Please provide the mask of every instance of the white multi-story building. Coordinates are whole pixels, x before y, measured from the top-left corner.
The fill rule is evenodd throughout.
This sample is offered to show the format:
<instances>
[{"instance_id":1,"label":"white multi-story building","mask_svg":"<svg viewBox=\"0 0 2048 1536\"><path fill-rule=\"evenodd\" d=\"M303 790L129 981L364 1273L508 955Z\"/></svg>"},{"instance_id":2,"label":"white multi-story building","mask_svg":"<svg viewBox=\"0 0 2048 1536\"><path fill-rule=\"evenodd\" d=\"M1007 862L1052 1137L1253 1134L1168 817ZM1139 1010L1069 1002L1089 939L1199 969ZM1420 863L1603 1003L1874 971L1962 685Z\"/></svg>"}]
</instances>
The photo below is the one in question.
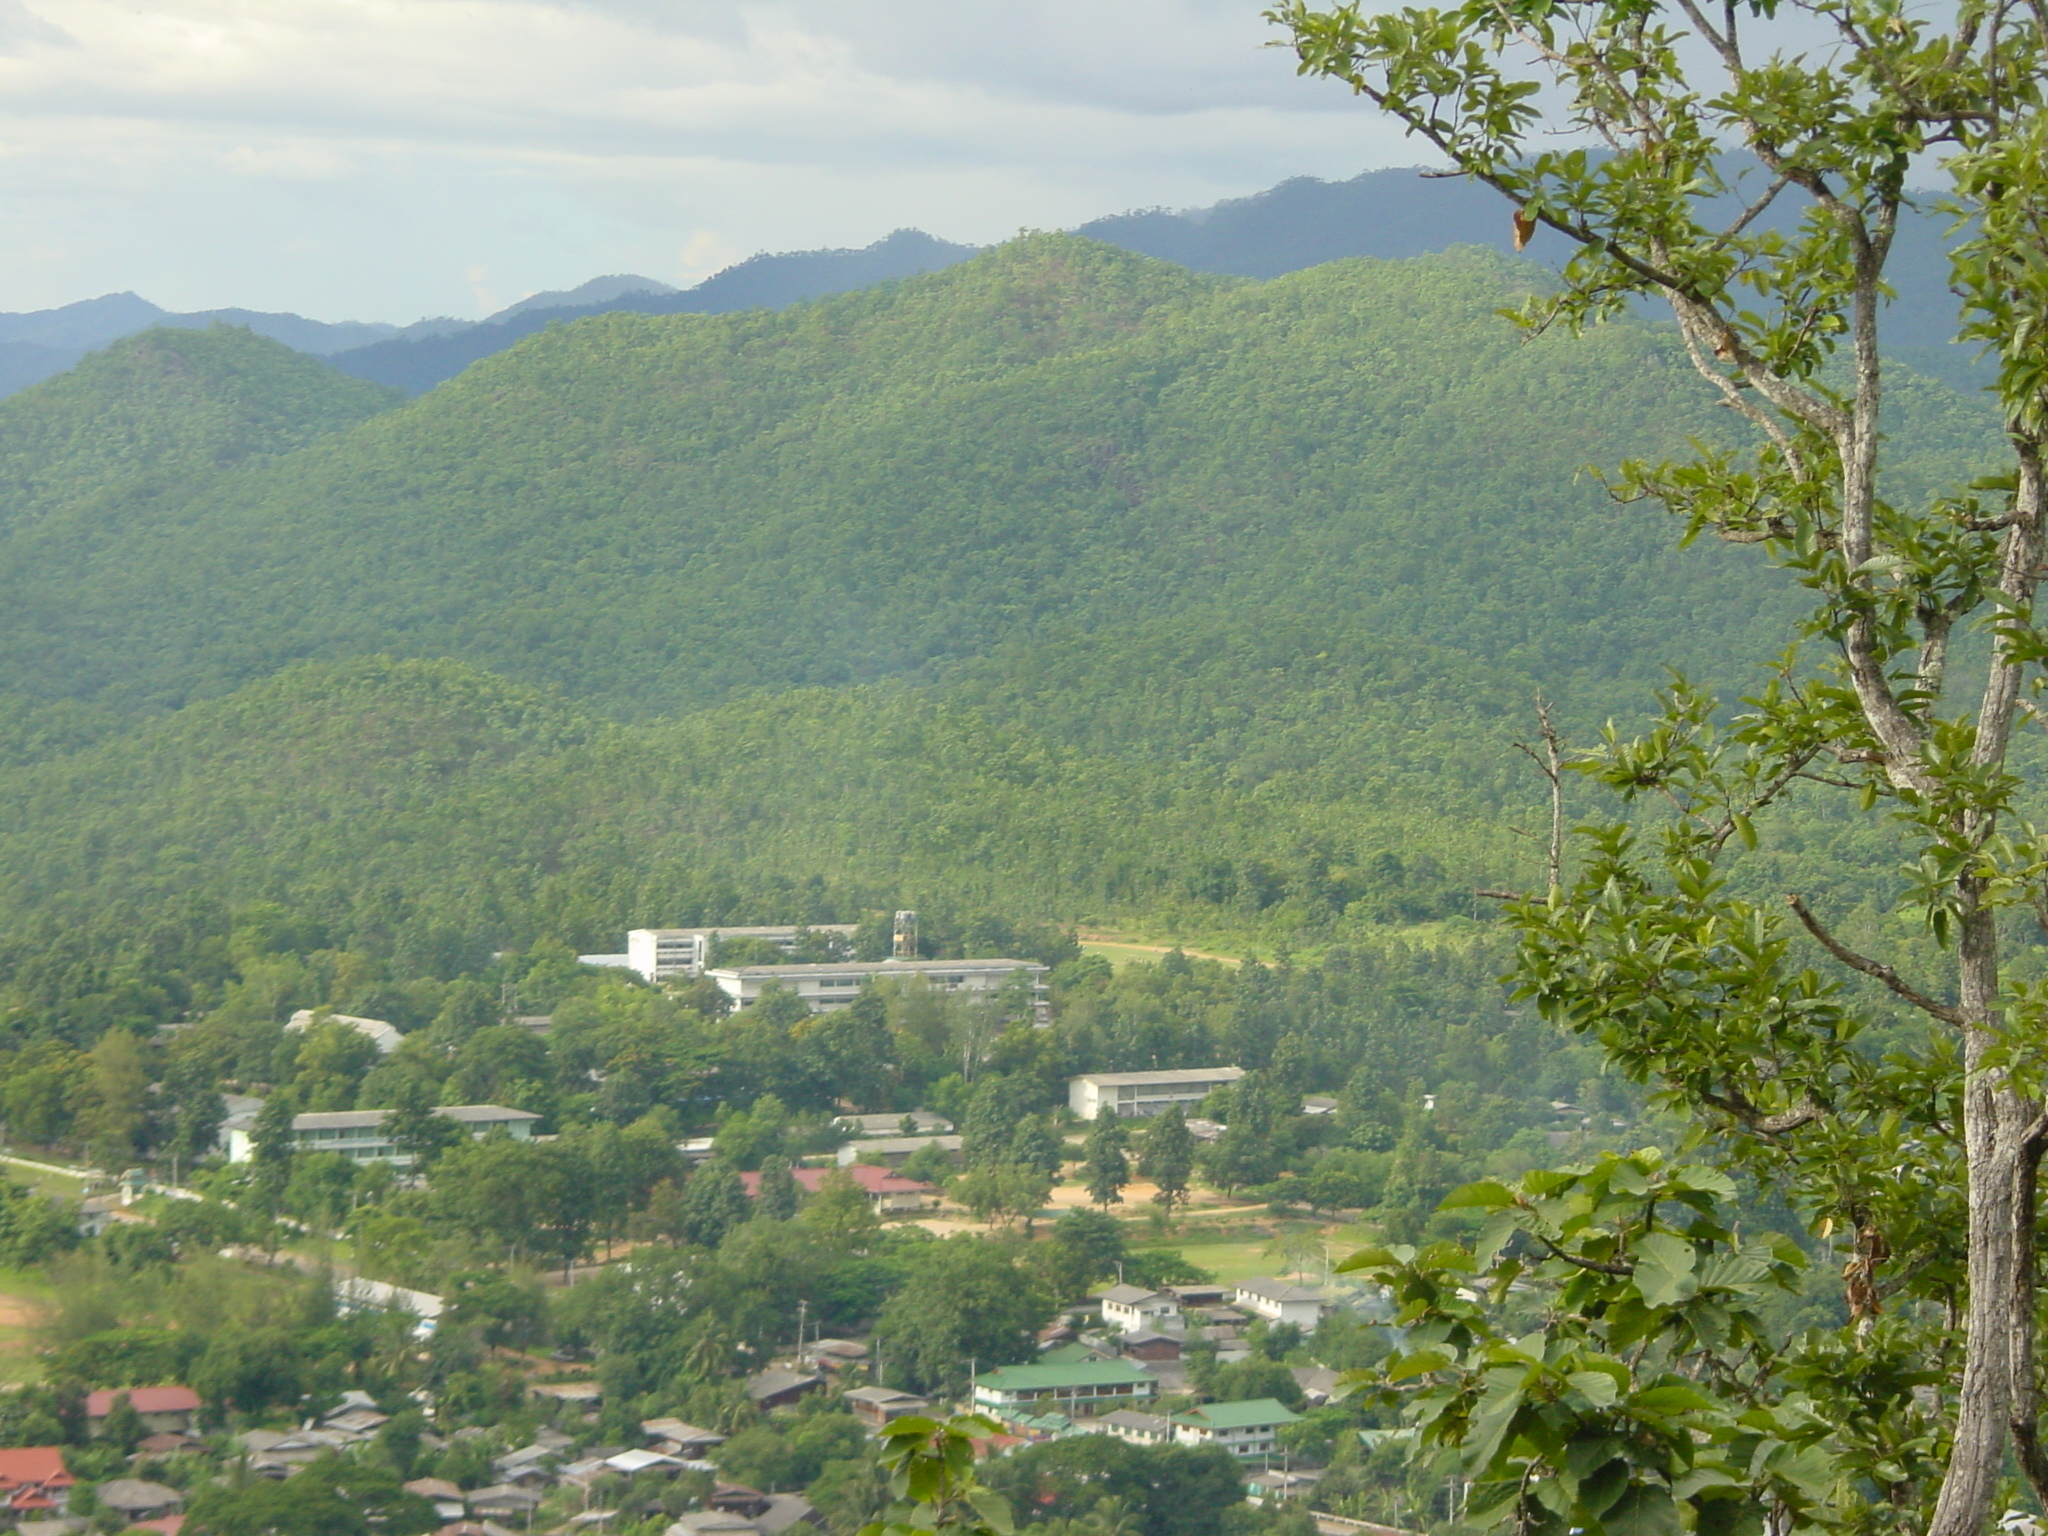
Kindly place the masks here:
<instances>
[{"instance_id":1,"label":"white multi-story building","mask_svg":"<svg viewBox=\"0 0 2048 1536\"><path fill-rule=\"evenodd\" d=\"M1121 1118L1149 1117L1164 1113L1172 1104L1187 1107L1200 1102L1212 1089L1237 1082L1245 1073L1237 1066L1137 1072L1088 1074L1070 1079L1070 1108L1079 1119L1093 1121L1106 1112Z\"/></svg>"},{"instance_id":2,"label":"white multi-story building","mask_svg":"<svg viewBox=\"0 0 2048 1536\"><path fill-rule=\"evenodd\" d=\"M1265 1460L1278 1453L1278 1432L1284 1425L1298 1421L1299 1416L1272 1398L1207 1404L1173 1416L1174 1438L1180 1444L1195 1446L1218 1446L1243 1460Z\"/></svg>"},{"instance_id":3,"label":"white multi-story building","mask_svg":"<svg viewBox=\"0 0 2048 1536\"><path fill-rule=\"evenodd\" d=\"M869 979L920 978L937 990L950 993L989 994L999 990L1020 972L1028 976L1037 1023L1050 1023L1043 965L1019 959L1000 958L961 960L905 960L717 968L704 971L739 1008L755 1004L772 985L790 990L817 1012L851 1005Z\"/></svg>"},{"instance_id":4,"label":"white multi-story building","mask_svg":"<svg viewBox=\"0 0 2048 1536\"><path fill-rule=\"evenodd\" d=\"M412 1155L398 1147L384 1127L390 1110L372 1110L306 1113L295 1116L292 1123L294 1149L299 1152L335 1152L357 1162L386 1162L409 1167ZM481 1138L494 1129L501 1129L514 1140L529 1140L539 1114L495 1105L440 1106L432 1112L461 1124L473 1138ZM237 1126L228 1131L228 1157L231 1162L248 1162L254 1153L254 1122L246 1129Z\"/></svg>"},{"instance_id":5,"label":"white multi-story building","mask_svg":"<svg viewBox=\"0 0 2048 1536\"><path fill-rule=\"evenodd\" d=\"M850 924L822 924L708 928L675 928L630 930L626 965L654 984L676 976L696 978L709 966L713 948L722 940L752 939L771 944L787 953L794 950L802 934L835 936L850 942L856 927Z\"/></svg>"}]
</instances>

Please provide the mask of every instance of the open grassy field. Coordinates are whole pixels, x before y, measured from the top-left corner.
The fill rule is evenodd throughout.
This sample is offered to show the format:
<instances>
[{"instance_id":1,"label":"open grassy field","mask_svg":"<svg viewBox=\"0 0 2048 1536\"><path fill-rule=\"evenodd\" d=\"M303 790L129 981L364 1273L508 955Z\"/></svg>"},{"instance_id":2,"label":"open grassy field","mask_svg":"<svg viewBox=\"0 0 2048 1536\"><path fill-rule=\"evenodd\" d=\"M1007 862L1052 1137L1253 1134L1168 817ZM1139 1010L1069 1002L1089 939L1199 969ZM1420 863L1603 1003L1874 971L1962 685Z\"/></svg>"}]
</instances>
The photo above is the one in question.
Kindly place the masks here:
<instances>
[{"instance_id":1,"label":"open grassy field","mask_svg":"<svg viewBox=\"0 0 2048 1536\"><path fill-rule=\"evenodd\" d=\"M28 1156L22 1161L0 1161L0 1174L20 1184L26 1185L40 1193L74 1199L80 1198L89 1180L85 1176L49 1171L53 1167L62 1166L53 1163L40 1167L24 1166L25 1162L47 1163L42 1156Z\"/></svg>"},{"instance_id":2,"label":"open grassy field","mask_svg":"<svg viewBox=\"0 0 2048 1536\"><path fill-rule=\"evenodd\" d=\"M41 1364L35 1349L32 1331L39 1312L52 1293L48 1283L37 1272L0 1268L0 1384L30 1382L40 1378Z\"/></svg>"}]
</instances>

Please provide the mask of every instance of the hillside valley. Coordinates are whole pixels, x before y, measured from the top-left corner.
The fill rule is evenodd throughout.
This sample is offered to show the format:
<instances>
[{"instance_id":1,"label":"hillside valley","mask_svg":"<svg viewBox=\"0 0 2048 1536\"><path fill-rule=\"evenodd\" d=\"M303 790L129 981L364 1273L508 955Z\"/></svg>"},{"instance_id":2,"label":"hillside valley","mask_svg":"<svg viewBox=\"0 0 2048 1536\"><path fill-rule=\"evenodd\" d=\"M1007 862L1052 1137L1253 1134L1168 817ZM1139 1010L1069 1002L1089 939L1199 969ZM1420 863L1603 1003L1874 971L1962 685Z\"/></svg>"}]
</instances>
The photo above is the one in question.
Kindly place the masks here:
<instances>
[{"instance_id":1,"label":"hillside valley","mask_svg":"<svg viewBox=\"0 0 2048 1536\"><path fill-rule=\"evenodd\" d=\"M1070 236L1030 236L937 274L777 312L659 317L614 312L543 332L410 404L243 331L147 332L6 403L0 653L14 686L0 740L0 924L15 955L116 950L168 909L225 913L256 899L316 915L334 944L408 945L457 971L491 948L548 938L607 948L633 923L739 919L804 904L813 919L897 903L1308 944L1485 916L1472 890L1526 879L1535 781L1513 750L1540 690L1575 733L1644 710L1669 665L1732 686L1776 643L1796 596L1728 547L1675 549L1669 527L1611 504L1583 470L1723 432L1660 332L1633 323L1524 343L1495 312L1542 274L1492 252L1333 263L1268 281L1201 275ZM1902 486L1955 475L1989 423L1972 401L1910 375L1895 393Z\"/></svg>"}]
</instances>

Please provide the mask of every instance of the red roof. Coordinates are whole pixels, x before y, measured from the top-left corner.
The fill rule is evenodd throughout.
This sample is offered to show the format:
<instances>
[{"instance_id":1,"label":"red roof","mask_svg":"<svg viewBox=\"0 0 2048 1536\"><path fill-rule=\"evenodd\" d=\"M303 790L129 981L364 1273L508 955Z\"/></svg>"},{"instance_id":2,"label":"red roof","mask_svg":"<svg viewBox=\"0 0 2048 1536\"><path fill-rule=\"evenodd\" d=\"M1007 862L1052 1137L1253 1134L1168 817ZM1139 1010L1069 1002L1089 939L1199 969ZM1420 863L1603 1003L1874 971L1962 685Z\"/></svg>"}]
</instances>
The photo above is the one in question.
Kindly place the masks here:
<instances>
[{"instance_id":1,"label":"red roof","mask_svg":"<svg viewBox=\"0 0 2048 1536\"><path fill-rule=\"evenodd\" d=\"M68 1488L75 1482L63 1463L62 1447L54 1446L0 1448L0 1492L27 1487Z\"/></svg>"},{"instance_id":2,"label":"red roof","mask_svg":"<svg viewBox=\"0 0 2048 1536\"><path fill-rule=\"evenodd\" d=\"M851 1174L856 1183L868 1194L931 1193L933 1188L930 1184L907 1178L885 1168L863 1164L853 1164L838 1168L795 1167L790 1171L797 1185L808 1193L816 1193L827 1176L839 1172ZM757 1172L740 1174L748 1196L757 1195L761 1175Z\"/></svg>"},{"instance_id":3,"label":"red roof","mask_svg":"<svg viewBox=\"0 0 2048 1536\"><path fill-rule=\"evenodd\" d=\"M117 1397L125 1393L133 1407L140 1413L195 1412L200 1408L200 1400L194 1390L182 1385L94 1390L87 1395L86 1408L88 1419L104 1418L111 1410Z\"/></svg>"}]
</instances>

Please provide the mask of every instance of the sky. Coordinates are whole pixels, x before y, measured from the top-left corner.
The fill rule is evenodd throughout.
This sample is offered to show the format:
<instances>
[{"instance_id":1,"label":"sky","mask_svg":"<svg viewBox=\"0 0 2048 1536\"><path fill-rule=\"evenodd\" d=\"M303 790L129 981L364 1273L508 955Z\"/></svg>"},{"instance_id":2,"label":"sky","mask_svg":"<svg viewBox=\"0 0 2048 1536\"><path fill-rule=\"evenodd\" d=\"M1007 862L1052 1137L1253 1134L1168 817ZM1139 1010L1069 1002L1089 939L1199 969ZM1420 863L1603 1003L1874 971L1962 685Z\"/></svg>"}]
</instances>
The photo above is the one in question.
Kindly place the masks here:
<instances>
[{"instance_id":1,"label":"sky","mask_svg":"<svg viewBox=\"0 0 2048 1536\"><path fill-rule=\"evenodd\" d=\"M341 321L483 315L529 294L626 271L685 286L755 252L864 245L902 226L973 244L1140 207L1201 205L1305 174L1334 179L1423 157L1336 85L1298 79L1255 0L145 0L0 0L0 310L32 310L128 289L175 311L237 306Z\"/></svg>"}]
</instances>

